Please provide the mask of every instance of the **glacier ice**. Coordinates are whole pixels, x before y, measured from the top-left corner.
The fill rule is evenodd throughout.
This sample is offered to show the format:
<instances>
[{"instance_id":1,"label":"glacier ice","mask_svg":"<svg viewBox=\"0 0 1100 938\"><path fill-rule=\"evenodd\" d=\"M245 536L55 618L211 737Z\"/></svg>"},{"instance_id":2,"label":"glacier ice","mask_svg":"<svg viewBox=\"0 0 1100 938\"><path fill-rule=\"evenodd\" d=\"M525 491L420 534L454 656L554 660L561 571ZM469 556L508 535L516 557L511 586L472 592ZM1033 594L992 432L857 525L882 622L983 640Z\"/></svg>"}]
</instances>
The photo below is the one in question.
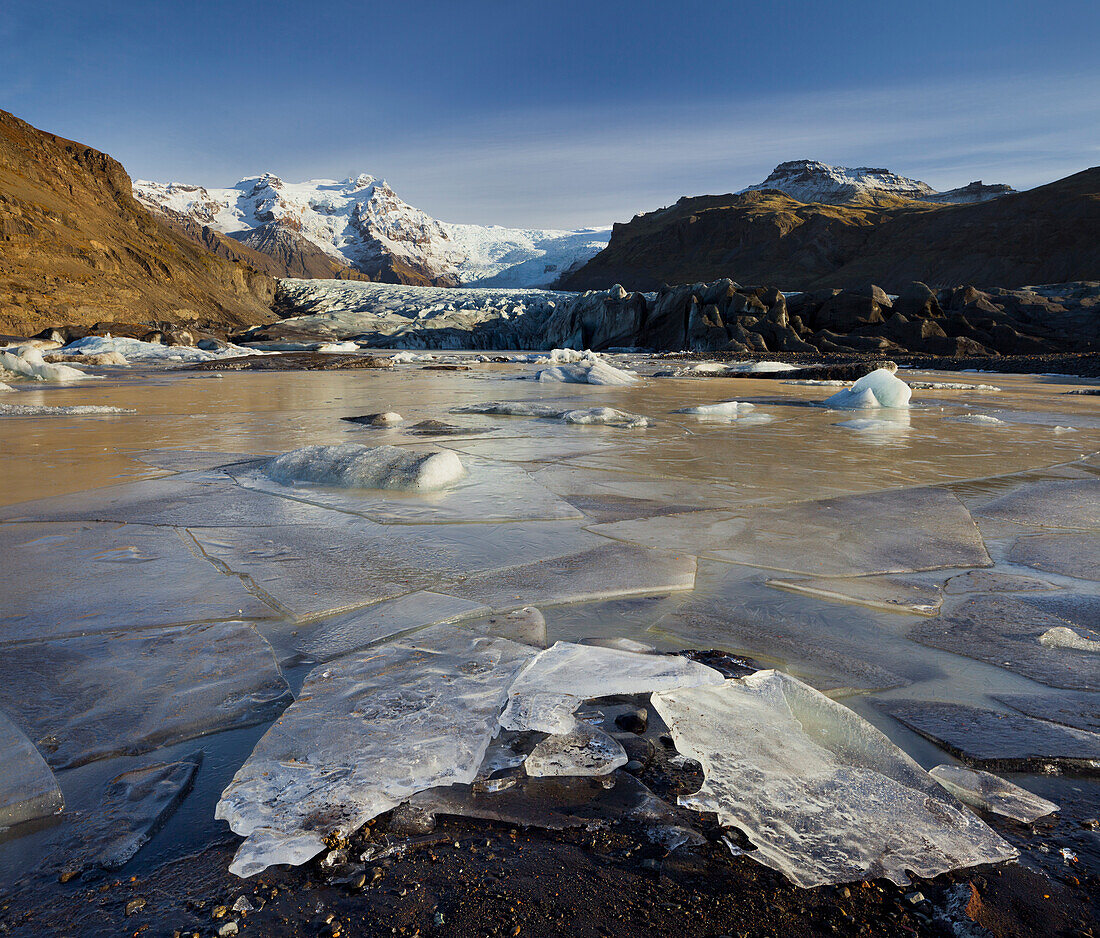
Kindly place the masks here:
<instances>
[{"instance_id":1,"label":"glacier ice","mask_svg":"<svg viewBox=\"0 0 1100 938\"><path fill-rule=\"evenodd\" d=\"M715 403L688 406L675 410L674 413L705 417L716 417L735 418L748 413L755 409L754 404L732 400L728 400Z\"/></svg>"},{"instance_id":2,"label":"glacier ice","mask_svg":"<svg viewBox=\"0 0 1100 938\"><path fill-rule=\"evenodd\" d=\"M499 638L433 630L422 643L396 642L362 653L349 655L312 669L297 700L265 734L222 795L215 814L245 838L230 869L239 876L250 876L275 863L301 864L322 851L326 836L349 834L377 815L393 808L418 791L442 785L472 783L484 757L513 677L534 650Z\"/></svg>"},{"instance_id":3,"label":"glacier ice","mask_svg":"<svg viewBox=\"0 0 1100 938\"><path fill-rule=\"evenodd\" d=\"M911 388L888 369L880 368L860 378L851 387L840 391L822 402L824 406L841 409L855 409L881 407L892 408L908 408L911 395Z\"/></svg>"},{"instance_id":4,"label":"glacier ice","mask_svg":"<svg viewBox=\"0 0 1100 938\"><path fill-rule=\"evenodd\" d=\"M46 362L38 348L30 345L10 347L6 350L0 350L0 370L5 370L21 376L39 380L55 382L65 382L84 379L90 377L86 373L69 365Z\"/></svg>"},{"instance_id":5,"label":"glacier ice","mask_svg":"<svg viewBox=\"0 0 1100 938\"><path fill-rule=\"evenodd\" d=\"M549 735L535 745L523 764L526 772L530 777L577 776L597 776L609 774L627 762L628 758L621 744L597 727L580 722L570 733L563 735Z\"/></svg>"},{"instance_id":6,"label":"glacier ice","mask_svg":"<svg viewBox=\"0 0 1100 938\"><path fill-rule=\"evenodd\" d=\"M581 409L567 410L560 415L560 419L564 424L581 425L605 425L626 428L644 428L650 426L651 422L646 417L607 407L594 407Z\"/></svg>"},{"instance_id":7,"label":"glacier ice","mask_svg":"<svg viewBox=\"0 0 1100 938\"><path fill-rule=\"evenodd\" d=\"M878 730L846 708L780 671L760 671L717 685L656 692L652 702L669 727L679 752L702 763L706 781L697 793L679 798L682 805L717 813L720 823L742 829L757 848L748 856L783 873L798 886L807 887L885 877L904 885L912 874L927 878L952 869L1012 859L1017 852L968 810L958 805L909 757Z\"/></svg>"},{"instance_id":8,"label":"glacier ice","mask_svg":"<svg viewBox=\"0 0 1100 938\"><path fill-rule=\"evenodd\" d=\"M449 450L419 453L388 445L372 447L350 444L308 446L276 457L264 469L272 479L285 485L303 482L331 485L347 488L374 488L429 492L448 486L464 476L465 470L457 454Z\"/></svg>"},{"instance_id":9,"label":"glacier ice","mask_svg":"<svg viewBox=\"0 0 1100 938\"><path fill-rule=\"evenodd\" d=\"M58 354L67 355L108 355L113 353L120 355L128 362L157 363L161 362L180 363L206 362L220 358L259 354L256 350L230 344L213 351L190 346L171 346L131 338L106 335L108 336L88 336L66 345Z\"/></svg>"},{"instance_id":10,"label":"glacier ice","mask_svg":"<svg viewBox=\"0 0 1100 938\"><path fill-rule=\"evenodd\" d=\"M8 718L4 713L0 712L0 838L6 829L20 824L60 814L64 808L63 795L52 772L34 745Z\"/></svg>"},{"instance_id":11,"label":"glacier ice","mask_svg":"<svg viewBox=\"0 0 1100 938\"><path fill-rule=\"evenodd\" d=\"M636 374L616 367L601 359L593 358L570 364L559 364L539 371L535 376L539 382L555 382L598 385L619 386L635 384L639 379Z\"/></svg>"},{"instance_id":12,"label":"glacier ice","mask_svg":"<svg viewBox=\"0 0 1100 938\"><path fill-rule=\"evenodd\" d=\"M559 735L572 733L578 725L573 713L584 699L624 694L646 693L669 688L722 682L722 675L713 669L678 656L639 654L612 648L559 642L536 655L516 678L509 691L508 705L501 717L501 727L514 730L534 730Z\"/></svg>"},{"instance_id":13,"label":"glacier ice","mask_svg":"<svg viewBox=\"0 0 1100 938\"><path fill-rule=\"evenodd\" d=\"M1028 823L1058 810L1058 805L990 773L950 764L940 764L929 770L929 775L953 795L965 804Z\"/></svg>"},{"instance_id":14,"label":"glacier ice","mask_svg":"<svg viewBox=\"0 0 1100 938\"><path fill-rule=\"evenodd\" d=\"M228 729L273 720L292 699L271 648L252 626L237 621L116 633L103 633L42 642L6 644L0 657L0 707L33 738L48 763L55 769L70 768L121 754L135 755L166 745Z\"/></svg>"},{"instance_id":15,"label":"glacier ice","mask_svg":"<svg viewBox=\"0 0 1100 938\"><path fill-rule=\"evenodd\" d=\"M316 661L325 661L354 651L401 633L431 625L449 622L490 613L489 608L477 603L429 591L418 591L394 599L381 601L322 621L304 637L298 640L297 647L302 654Z\"/></svg>"}]
</instances>

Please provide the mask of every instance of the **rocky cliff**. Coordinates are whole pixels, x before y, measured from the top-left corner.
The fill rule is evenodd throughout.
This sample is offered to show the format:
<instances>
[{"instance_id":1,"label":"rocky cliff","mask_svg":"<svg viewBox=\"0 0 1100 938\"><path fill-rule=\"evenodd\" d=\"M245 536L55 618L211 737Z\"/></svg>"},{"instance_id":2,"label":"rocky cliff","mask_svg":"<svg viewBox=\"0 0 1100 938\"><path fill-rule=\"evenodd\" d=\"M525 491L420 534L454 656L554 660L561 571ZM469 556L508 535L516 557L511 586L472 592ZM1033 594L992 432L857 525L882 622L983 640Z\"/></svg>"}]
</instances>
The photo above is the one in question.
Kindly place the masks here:
<instances>
[{"instance_id":1,"label":"rocky cliff","mask_svg":"<svg viewBox=\"0 0 1100 938\"><path fill-rule=\"evenodd\" d=\"M222 330L268 319L276 282L240 257L220 256L147 211L133 198L129 176L116 160L89 147L39 130L8 113L0 110L0 333L29 334L55 324L88 324L105 321L184 323Z\"/></svg>"},{"instance_id":2,"label":"rocky cliff","mask_svg":"<svg viewBox=\"0 0 1100 938\"><path fill-rule=\"evenodd\" d=\"M1100 278L1100 170L1099 166L1031 191L1012 192L981 202L942 205L885 191L849 204L805 203L770 187L734 195L685 198L668 208L635 217L631 222L615 226L608 247L559 285L565 289L604 289L617 282L634 289L653 290L665 283L686 283L732 277L741 282L780 284L785 291L858 287L872 280L892 292L915 280L937 288L963 284L1004 287Z\"/></svg>"}]
</instances>

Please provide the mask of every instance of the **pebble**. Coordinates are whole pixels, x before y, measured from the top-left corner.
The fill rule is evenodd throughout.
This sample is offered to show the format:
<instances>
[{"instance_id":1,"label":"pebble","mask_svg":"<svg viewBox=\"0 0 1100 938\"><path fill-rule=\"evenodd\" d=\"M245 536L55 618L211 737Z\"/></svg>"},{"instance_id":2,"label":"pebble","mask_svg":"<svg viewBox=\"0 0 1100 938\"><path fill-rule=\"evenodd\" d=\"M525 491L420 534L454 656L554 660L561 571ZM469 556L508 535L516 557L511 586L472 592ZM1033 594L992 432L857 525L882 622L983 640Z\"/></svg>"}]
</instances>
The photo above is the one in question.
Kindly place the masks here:
<instances>
[{"instance_id":1,"label":"pebble","mask_svg":"<svg viewBox=\"0 0 1100 938\"><path fill-rule=\"evenodd\" d=\"M125 915L129 916L144 909L147 903L144 898L136 898L127 903L125 910Z\"/></svg>"},{"instance_id":2,"label":"pebble","mask_svg":"<svg viewBox=\"0 0 1100 938\"><path fill-rule=\"evenodd\" d=\"M615 718L615 722L623 731L639 734L644 733L648 724L648 711L643 708L638 708L621 714Z\"/></svg>"},{"instance_id":3,"label":"pebble","mask_svg":"<svg viewBox=\"0 0 1100 938\"><path fill-rule=\"evenodd\" d=\"M245 913L254 911L254 907L250 901L246 896L242 895L237 899L232 907L232 910L239 913Z\"/></svg>"},{"instance_id":4,"label":"pebble","mask_svg":"<svg viewBox=\"0 0 1100 938\"><path fill-rule=\"evenodd\" d=\"M222 938L228 938L228 936L234 936L238 934L239 928L236 921L231 920L220 926L217 933Z\"/></svg>"},{"instance_id":5,"label":"pebble","mask_svg":"<svg viewBox=\"0 0 1100 938\"><path fill-rule=\"evenodd\" d=\"M643 766L640 761L633 759L626 763L623 767L624 770L633 774L642 770Z\"/></svg>"}]
</instances>

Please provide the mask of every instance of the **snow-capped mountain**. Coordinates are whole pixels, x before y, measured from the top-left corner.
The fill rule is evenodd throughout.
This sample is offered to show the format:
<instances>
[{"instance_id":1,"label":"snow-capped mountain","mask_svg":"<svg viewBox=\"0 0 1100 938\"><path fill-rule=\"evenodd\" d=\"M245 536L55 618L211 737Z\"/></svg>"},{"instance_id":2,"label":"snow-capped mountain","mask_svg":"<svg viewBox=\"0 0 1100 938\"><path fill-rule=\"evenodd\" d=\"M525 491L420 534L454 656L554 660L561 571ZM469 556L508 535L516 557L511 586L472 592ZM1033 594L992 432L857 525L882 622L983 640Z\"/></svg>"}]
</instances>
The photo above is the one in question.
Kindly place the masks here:
<instances>
[{"instance_id":1,"label":"snow-capped mountain","mask_svg":"<svg viewBox=\"0 0 1100 938\"><path fill-rule=\"evenodd\" d=\"M134 196L149 208L185 216L243 242L263 253L267 244L277 245L285 253L288 242L299 238L338 261L383 281L453 286L461 284L487 286L543 286L554 282L563 272L582 264L607 245L611 228L570 231L517 229L445 223L402 201L386 182L365 174L341 181L323 180L289 183L271 174L243 179L231 188L217 189L178 183L134 182Z\"/></svg>"},{"instance_id":2,"label":"snow-capped mountain","mask_svg":"<svg viewBox=\"0 0 1100 938\"><path fill-rule=\"evenodd\" d=\"M781 191L801 202L810 203L844 204L884 195L937 203L969 203L986 201L1014 191L1011 187L1002 184L986 185L979 181L957 189L939 192L924 182L901 176L883 168L831 166L817 161L799 160L779 164L763 182L747 187L744 191L772 189Z\"/></svg>"}]
</instances>

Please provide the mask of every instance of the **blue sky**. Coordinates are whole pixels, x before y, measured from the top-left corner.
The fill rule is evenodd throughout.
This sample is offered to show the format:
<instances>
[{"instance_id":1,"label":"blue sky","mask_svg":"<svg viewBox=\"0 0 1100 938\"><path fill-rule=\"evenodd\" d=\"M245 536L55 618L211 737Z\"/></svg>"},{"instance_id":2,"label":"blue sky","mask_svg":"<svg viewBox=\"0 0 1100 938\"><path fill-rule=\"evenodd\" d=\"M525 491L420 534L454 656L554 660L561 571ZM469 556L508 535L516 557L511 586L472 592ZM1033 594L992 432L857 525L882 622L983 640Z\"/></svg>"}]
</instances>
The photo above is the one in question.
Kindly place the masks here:
<instances>
[{"instance_id":1,"label":"blue sky","mask_svg":"<svg viewBox=\"0 0 1100 938\"><path fill-rule=\"evenodd\" d=\"M1100 163L1100 4L1096 0L871 2L710 2L465 0L370 3L268 0L80 0L8 0L0 6L0 106L44 129L90 144L120 159L133 177L224 185L265 170L294 180L370 173L387 178L405 200L447 221L569 227L608 223L673 202L679 195L730 192L759 181L780 161L807 157L847 165L881 165L944 189L979 179L1025 188Z\"/></svg>"}]
</instances>

